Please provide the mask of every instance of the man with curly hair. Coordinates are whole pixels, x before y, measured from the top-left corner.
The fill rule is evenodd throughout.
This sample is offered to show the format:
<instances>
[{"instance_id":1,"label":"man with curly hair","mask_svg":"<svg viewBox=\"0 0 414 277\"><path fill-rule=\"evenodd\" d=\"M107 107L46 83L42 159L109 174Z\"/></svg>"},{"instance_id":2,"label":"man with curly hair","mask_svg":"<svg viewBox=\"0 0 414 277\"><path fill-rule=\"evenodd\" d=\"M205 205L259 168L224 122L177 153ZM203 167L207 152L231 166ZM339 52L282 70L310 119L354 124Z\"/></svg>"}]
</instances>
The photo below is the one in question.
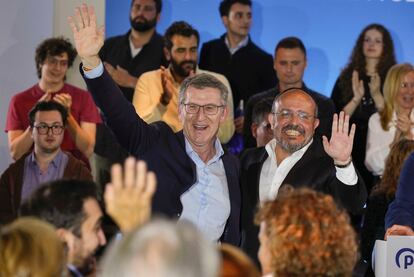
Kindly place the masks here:
<instances>
[{"instance_id":1,"label":"man with curly hair","mask_svg":"<svg viewBox=\"0 0 414 277\"><path fill-rule=\"evenodd\" d=\"M263 274L279 276L352 276L352 271L356 261L357 253L356 237L346 212L338 208L331 196L305 188L295 190L287 189L282 190L276 199L265 203L256 216L256 223L260 225L259 239L261 244L259 251L259 259L262 266Z\"/></svg>"}]
</instances>

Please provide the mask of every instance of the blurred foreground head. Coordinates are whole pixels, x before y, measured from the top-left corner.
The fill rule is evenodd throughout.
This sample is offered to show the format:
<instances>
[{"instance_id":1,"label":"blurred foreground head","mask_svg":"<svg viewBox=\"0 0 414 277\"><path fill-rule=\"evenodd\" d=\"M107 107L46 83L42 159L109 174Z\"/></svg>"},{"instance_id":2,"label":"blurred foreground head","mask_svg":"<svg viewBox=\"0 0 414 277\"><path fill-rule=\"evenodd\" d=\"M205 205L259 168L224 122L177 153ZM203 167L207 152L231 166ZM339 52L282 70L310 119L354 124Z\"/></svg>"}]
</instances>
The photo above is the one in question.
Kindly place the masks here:
<instances>
[{"instance_id":1,"label":"blurred foreground head","mask_svg":"<svg viewBox=\"0 0 414 277\"><path fill-rule=\"evenodd\" d=\"M63 276L62 274L65 269L65 262L63 242L59 239L53 226L45 222L38 219L27 217L22 217L7 225L2 227L0 231L0 276L29 276L33 277L56 276Z\"/></svg>"},{"instance_id":2,"label":"blurred foreground head","mask_svg":"<svg viewBox=\"0 0 414 277\"><path fill-rule=\"evenodd\" d=\"M113 241L103 259L102 266L102 277L116 276L131 277L141 276L164 277L190 277L194 276L205 277L216 277L218 273L219 261L219 257L216 248L201 235L194 226L189 223L163 220L155 220L129 233L120 240Z\"/></svg>"},{"instance_id":3,"label":"blurred foreground head","mask_svg":"<svg viewBox=\"0 0 414 277\"><path fill-rule=\"evenodd\" d=\"M264 274L271 273L277 276L352 276L352 271L356 261L357 248L355 234L349 222L349 218L345 211L338 208L331 196L303 188L301 189L286 189L280 192L277 198L264 204L256 216L256 223L260 224L259 238L261 245L259 251L259 258Z\"/></svg>"}]
</instances>

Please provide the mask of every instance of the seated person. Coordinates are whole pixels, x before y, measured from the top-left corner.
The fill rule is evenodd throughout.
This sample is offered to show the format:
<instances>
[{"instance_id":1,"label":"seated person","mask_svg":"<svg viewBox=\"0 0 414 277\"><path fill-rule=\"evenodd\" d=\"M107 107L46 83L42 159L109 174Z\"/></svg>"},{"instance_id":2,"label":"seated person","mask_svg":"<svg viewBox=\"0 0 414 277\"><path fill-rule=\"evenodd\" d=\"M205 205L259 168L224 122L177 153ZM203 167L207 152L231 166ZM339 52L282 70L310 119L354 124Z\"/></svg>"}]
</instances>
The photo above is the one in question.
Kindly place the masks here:
<instances>
[{"instance_id":1,"label":"seated person","mask_svg":"<svg viewBox=\"0 0 414 277\"><path fill-rule=\"evenodd\" d=\"M260 247L258 254L262 269L262 273L267 276L351 276L356 261L357 251L356 236L345 211L337 207L332 197L306 188L294 190L287 188L274 200L264 203L256 216L256 224L260 224L260 231L259 235Z\"/></svg>"},{"instance_id":2,"label":"seated person","mask_svg":"<svg viewBox=\"0 0 414 277\"><path fill-rule=\"evenodd\" d=\"M178 115L179 97L179 90L180 86L186 77L203 73L207 73L212 75L218 79L226 86L229 91L228 95L227 108L229 112L224 123L220 126L218 136L221 143L225 143L229 141L234 132L233 111L233 100L232 95L228 81L223 75L197 68L197 59L198 55L197 51L199 43L199 32L186 22L180 21L172 24L166 31L164 36L165 42L165 54L170 63L169 67L147 72L140 76L137 84L133 99L133 104L139 116L148 123L159 121L164 121L176 132L183 128Z\"/></svg>"},{"instance_id":3,"label":"seated person","mask_svg":"<svg viewBox=\"0 0 414 277\"><path fill-rule=\"evenodd\" d=\"M269 115L271 112L273 102L273 98L264 98L255 104L253 108L252 116L251 131L252 135L256 140L256 146L259 147L265 146L269 141L273 139L273 133L269 119Z\"/></svg>"},{"instance_id":4,"label":"seated person","mask_svg":"<svg viewBox=\"0 0 414 277\"><path fill-rule=\"evenodd\" d=\"M35 58L39 83L26 90L13 96L10 102L7 117L6 126L6 130L8 137L10 152L13 159L17 160L30 150L33 144L33 140L31 134L31 129L28 121L27 114L38 101L48 101L53 100L61 104L68 110L67 125L62 144L62 149L69 152L77 158L82 160L88 164L88 159L93 152L95 143L96 123L102 122L101 121L97 108L88 92L65 83L66 73L68 69L72 65L76 55L76 51L68 40L61 38L51 38L44 41L37 47Z\"/></svg>"},{"instance_id":5,"label":"seated person","mask_svg":"<svg viewBox=\"0 0 414 277\"><path fill-rule=\"evenodd\" d=\"M66 266L71 275L69 276L85 276L95 271L95 261L94 254L98 247L106 244L106 239L101 227L101 220L103 215L98 200L100 197L98 193L97 187L93 182L70 179L71 180L59 180L48 183L33 192L27 200L20 206L20 216L32 216L46 221L53 225L56 229L56 233L64 244L67 251L66 260Z\"/></svg>"},{"instance_id":6,"label":"seated person","mask_svg":"<svg viewBox=\"0 0 414 277\"><path fill-rule=\"evenodd\" d=\"M405 162L401 171L400 177L398 182L398 186L394 201L389 205L385 220L385 227L386 229L385 240L388 235L414 235L414 196L414 153L411 153Z\"/></svg>"},{"instance_id":7,"label":"seated person","mask_svg":"<svg viewBox=\"0 0 414 277\"><path fill-rule=\"evenodd\" d=\"M0 179L0 224L11 221L17 217L17 212L21 203L36 189L46 182L62 178L73 178L87 180L92 180L92 176L84 163L74 157L70 153L60 150L64 135L63 134L67 124L67 110L60 104L53 101L47 102L38 102L29 113L29 132L34 143L33 151L25 154L14 163L10 165L2 175Z\"/></svg>"},{"instance_id":8,"label":"seated person","mask_svg":"<svg viewBox=\"0 0 414 277\"><path fill-rule=\"evenodd\" d=\"M412 65L408 64L400 64L392 66L386 76L383 89L384 93L385 105L382 110L373 114L369 119L367 140L365 162L367 169L371 171L374 176L381 176L384 171L385 161L393 144L403 138L413 140L414 138L414 114L412 111L414 107L414 69Z\"/></svg>"},{"instance_id":9,"label":"seated person","mask_svg":"<svg viewBox=\"0 0 414 277\"><path fill-rule=\"evenodd\" d=\"M0 276L65 276L65 257L63 244L57 235L54 227L46 222L34 218L26 217L22 217L7 225L2 227L0 231Z\"/></svg>"},{"instance_id":10,"label":"seated person","mask_svg":"<svg viewBox=\"0 0 414 277\"><path fill-rule=\"evenodd\" d=\"M367 263L371 263L371 255L376 239L383 239L385 234L384 223L385 225L385 215L389 205L395 198L395 193L397 189L398 181L403 164L408 157L414 150L414 141L403 139L393 144L386 160L384 172L382 177L378 185L374 186L368 201L367 209L365 215L361 235L361 255L363 260Z\"/></svg>"}]
</instances>

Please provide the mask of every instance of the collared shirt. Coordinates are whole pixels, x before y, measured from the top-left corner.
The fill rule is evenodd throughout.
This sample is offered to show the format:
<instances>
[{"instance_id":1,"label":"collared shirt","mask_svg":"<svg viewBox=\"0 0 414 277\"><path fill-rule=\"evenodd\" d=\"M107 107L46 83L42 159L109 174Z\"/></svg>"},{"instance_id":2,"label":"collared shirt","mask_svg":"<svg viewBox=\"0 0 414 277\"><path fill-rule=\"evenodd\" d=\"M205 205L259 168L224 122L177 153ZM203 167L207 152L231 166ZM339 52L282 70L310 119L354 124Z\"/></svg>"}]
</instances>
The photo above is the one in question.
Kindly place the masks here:
<instances>
[{"instance_id":1,"label":"collared shirt","mask_svg":"<svg viewBox=\"0 0 414 277\"><path fill-rule=\"evenodd\" d=\"M264 163L260 173L259 186L259 198L261 202L275 199L279 189L283 181L296 163L301 159L312 143L313 139L306 145L283 160L280 165L277 164L276 159L275 148L277 143L275 138L265 146L268 156ZM336 171L336 178L343 183L347 185L355 185L358 181L358 177L352 162L348 167L342 168L335 167Z\"/></svg>"},{"instance_id":2,"label":"collared shirt","mask_svg":"<svg viewBox=\"0 0 414 277\"><path fill-rule=\"evenodd\" d=\"M224 153L221 144L217 138L215 142L215 154L207 163L203 162L191 146L189 142L185 138L185 143L186 151L189 156L196 165L197 179L196 183L180 196L183 207L182 213L179 220L187 220L193 223L205 236L209 241L218 242L224 231L225 226L230 213L230 201L226 175L223 163L221 157Z\"/></svg>"},{"instance_id":3,"label":"collared shirt","mask_svg":"<svg viewBox=\"0 0 414 277\"><path fill-rule=\"evenodd\" d=\"M67 267L70 272L71 275L75 277L84 277L84 275L80 272L79 271L73 264L67 264Z\"/></svg>"},{"instance_id":4,"label":"collared shirt","mask_svg":"<svg viewBox=\"0 0 414 277\"><path fill-rule=\"evenodd\" d=\"M22 190L22 201L26 199L33 191L40 187L41 184L61 178L62 178L65 169L68 162L68 156L60 150L59 151L53 160L49 164L47 169L45 172L41 172L37 161L35 156L34 151L29 155L25 158L24 169L23 185Z\"/></svg>"},{"instance_id":5,"label":"collared shirt","mask_svg":"<svg viewBox=\"0 0 414 277\"><path fill-rule=\"evenodd\" d=\"M139 54L142 49L142 47L135 48L135 47L132 41L131 34L129 37L129 42L131 53L131 57L133 58Z\"/></svg>"},{"instance_id":6,"label":"collared shirt","mask_svg":"<svg viewBox=\"0 0 414 277\"><path fill-rule=\"evenodd\" d=\"M225 43L228 49L232 56L234 54L243 47L244 47L248 44L249 40L249 36L247 36L236 45L236 47L232 48L230 47L230 43L227 36L225 38Z\"/></svg>"}]
</instances>

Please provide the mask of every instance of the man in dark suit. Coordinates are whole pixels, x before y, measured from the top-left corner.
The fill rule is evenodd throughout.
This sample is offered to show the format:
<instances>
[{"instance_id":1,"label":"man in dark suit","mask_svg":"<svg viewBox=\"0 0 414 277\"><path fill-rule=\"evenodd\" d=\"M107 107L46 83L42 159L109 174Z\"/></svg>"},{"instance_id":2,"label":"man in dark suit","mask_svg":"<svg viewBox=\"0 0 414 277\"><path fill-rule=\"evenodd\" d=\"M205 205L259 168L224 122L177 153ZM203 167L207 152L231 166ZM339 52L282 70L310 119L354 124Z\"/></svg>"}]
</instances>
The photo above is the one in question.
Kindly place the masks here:
<instances>
[{"instance_id":1,"label":"man in dark suit","mask_svg":"<svg viewBox=\"0 0 414 277\"><path fill-rule=\"evenodd\" d=\"M113 131L121 145L132 154L146 161L150 170L156 172L158 184L153 201L153 211L182 220L188 220L197 226L210 241L220 241L238 245L240 241L239 225L241 200L239 182L239 165L236 157L224 152L218 139L217 134L220 124L224 122L228 111L226 105L228 90L218 79L209 74L200 74L187 78L181 85L179 96L179 116L184 130L176 133L164 122L148 124L137 115L134 108L123 96L119 88L104 69L98 53L103 43L104 34L102 29L98 29L93 8L82 5L76 12L76 21L71 17L70 22L74 35L76 48L82 62L82 70L86 82L96 102L105 115L108 125Z\"/></svg>"},{"instance_id":2,"label":"man in dark suit","mask_svg":"<svg viewBox=\"0 0 414 277\"><path fill-rule=\"evenodd\" d=\"M352 163L351 154L355 129L355 124L349 129L349 116L341 112L339 116L335 114L333 118L332 132L330 140L324 135L322 143L318 137L314 137L315 130L319 123L317 106L313 98L302 89L292 88L277 96L274 102L272 112L269 116L269 121L272 126L274 137L265 147L248 150L241 158L242 172L242 190L243 200L242 225L243 237L242 248L257 261L258 239L257 241L258 227L253 224L255 210L258 204L265 201L274 199L277 195L279 188L285 184L295 187L308 187L332 195L337 202L348 211L352 213L359 213L363 208L367 195L365 187L362 180L358 175Z\"/></svg>"},{"instance_id":3,"label":"man in dark suit","mask_svg":"<svg viewBox=\"0 0 414 277\"><path fill-rule=\"evenodd\" d=\"M332 117L335 111L335 105L331 99L307 87L303 80L304 73L307 66L307 56L306 49L302 41L296 37L286 37L279 41L275 49L273 66L276 72L277 77L279 81L276 86L268 90L253 95L246 104L244 116L244 120L243 135L245 148L255 147L255 140L250 131L250 126L252 122L252 111L255 104L264 98L271 97L273 98L282 92L290 88L301 88L307 92L314 100L318 106L319 114L319 125L316 133L321 137L321 135L329 135L331 131Z\"/></svg>"}]
</instances>

